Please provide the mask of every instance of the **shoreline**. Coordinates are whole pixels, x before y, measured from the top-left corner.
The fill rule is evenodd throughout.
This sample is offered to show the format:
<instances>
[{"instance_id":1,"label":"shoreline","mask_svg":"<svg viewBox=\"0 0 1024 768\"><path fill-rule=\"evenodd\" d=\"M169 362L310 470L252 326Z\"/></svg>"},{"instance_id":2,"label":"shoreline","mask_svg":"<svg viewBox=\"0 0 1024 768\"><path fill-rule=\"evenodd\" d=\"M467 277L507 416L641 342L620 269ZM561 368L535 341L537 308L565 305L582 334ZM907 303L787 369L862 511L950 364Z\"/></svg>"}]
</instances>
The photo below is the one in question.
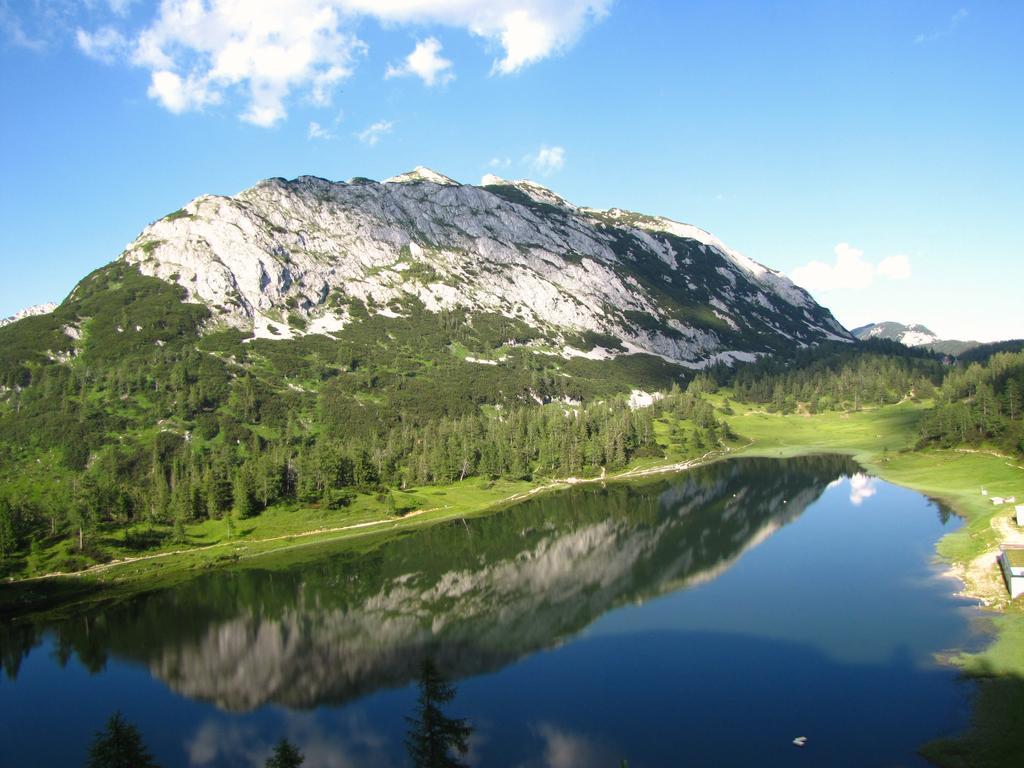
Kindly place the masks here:
<instances>
[{"instance_id":1,"label":"shoreline","mask_svg":"<svg viewBox=\"0 0 1024 768\"><path fill-rule=\"evenodd\" d=\"M849 414L789 415L746 413L728 419L742 441L683 461L644 462L612 475L551 480L507 494L506 487L448 486L414 490L420 500L452 493L452 504L424 506L400 516L356 521L338 526L289 532L260 539L237 539L99 564L83 571L47 574L0 583L0 614L14 623L61 615L93 603L179 583L216 568L315 546L367 540L372 536L417 529L454 520L499 513L503 508L546 493L594 483L626 482L679 473L727 459L750 457L781 458L819 454L845 454L878 479L915 491L946 507L964 522L933 545L940 577L957 579L953 594L977 605L993 629L980 651L953 650L935 659L975 681L969 729L922 745L921 754L934 764L951 768L970 765L1003 765L1007 755L1024 754L1024 734L1017 733L1015 712L1024 704L1024 610L1009 601L995 557L1001 542L1024 540L1024 531L1016 531L1008 520L1013 507L995 508L980 491L982 485L995 494L1024 496L1024 469L1009 457L992 451L969 449L915 450L917 405L904 404ZM486 496L502 491L507 495L492 499Z\"/></svg>"},{"instance_id":2,"label":"shoreline","mask_svg":"<svg viewBox=\"0 0 1024 768\"><path fill-rule=\"evenodd\" d=\"M886 462L870 451L794 443L775 449L751 439L741 446L725 446L691 459L631 468L614 474L603 473L599 476L558 478L469 509L446 513L450 505L413 510L401 516L387 517L341 525L306 529L260 538L229 540L124 558L96 564L79 571L57 571L19 578L9 577L0 582L0 590L55 580L95 581L97 587L131 583L145 576L144 572L120 575L119 570L140 564L171 561L161 572L198 570L197 565L174 561L205 553L223 552L229 556L204 563L202 569L283 553L293 549L351 539L364 533L372 534L445 522L469 516L492 514L506 507L546 493L594 483L625 482L661 475L679 473L725 459L745 456L775 458L826 453L849 455L880 479L921 493L947 506L967 524L973 515L959 501L926 484L909 482L886 471ZM1024 543L1024 531L1015 531L1009 524L997 525L998 519L994 513L991 522L996 542L970 560L960 560L942 555L937 544L936 555L949 577L957 579L962 585L956 596L978 601L981 607L1001 612L1010 605L996 561L1000 543ZM950 452L1003 459L1007 466L1024 471L1024 467L1009 463L1010 457L991 451L953 448ZM23 608L31 611L31 603L26 603ZM744 415L769 415L752 412Z\"/></svg>"},{"instance_id":3,"label":"shoreline","mask_svg":"<svg viewBox=\"0 0 1024 768\"><path fill-rule=\"evenodd\" d=\"M497 513L506 507L543 494L589 484L639 480L664 474L680 473L736 455L750 446L752 442L736 448L725 446L691 459L647 466L637 466L611 475L604 473L595 477L571 477L549 480L525 490L469 508L448 513L450 505L414 510L400 516L382 518L337 526L308 529L255 539L237 539L147 554L99 563L78 571L54 572L0 581L0 592L50 583L75 583L82 589L92 589L86 596L99 594L114 587L131 587L151 575L157 578L188 576L195 573L306 547L352 540L362 535L375 534L442 523L463 518ZM46 599L36 601L29 599L9 613L0 601L0 614L32 614L37 603L51 602ZM49 606L37 605L41 610L72 607L76 599ZM220 556L197 564L189 562L190 557L214 554ZM141 566L140 571L121 573L133 566Z\"/></svg>"}]
</instances>

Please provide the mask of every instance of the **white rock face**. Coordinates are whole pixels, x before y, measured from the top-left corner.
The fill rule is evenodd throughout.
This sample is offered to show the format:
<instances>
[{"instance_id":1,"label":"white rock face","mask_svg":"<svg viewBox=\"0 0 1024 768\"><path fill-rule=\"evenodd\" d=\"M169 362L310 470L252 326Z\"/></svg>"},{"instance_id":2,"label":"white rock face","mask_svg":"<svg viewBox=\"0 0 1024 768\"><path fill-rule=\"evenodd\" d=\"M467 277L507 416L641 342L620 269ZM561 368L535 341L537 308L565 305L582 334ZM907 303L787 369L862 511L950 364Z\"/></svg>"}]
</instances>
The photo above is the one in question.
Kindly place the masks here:
<instances>
[{"instance_id":1,"label":"white rock face","mask_svg":"<svg viewBox=\"0 0 1024 768\"><path fill-rule=\"evenodd\" d=\"M271 178L233 197L201 196L180 211L148 226L122 256L145 273L183 286L190 301L209 304L217 321L250 331L259 337L285 339L306 333L343 334L352 301L359 300L375 313L395 317L413 296L430 312L458 308L514 316L559 342L565 333L595 332L619 337L627 353L652 353L672 362L695 365L723 352L756 353L765 351L764 329L778 337L777 322L787 325L787 337L802 345L832 337L850 338L831 315L785 277L735 253L703 230L661 218L578 208L534 182L488 179L489 186L462 185L430 169L419 168L381 183L358 179L340 184L307 175L291 181ZM712 293L717 300L710 323L694 322L694 307L707 304ZM655 281L648 279L652 268L665 272ZM730 334L750 332L742 344ZM303 322L287 324L288 314L298 315Z\"/></svg>"},{"instance_id":2,"label":"white rock face","mask_svg":"<svg viewBox=\"0 0 1024 768\"><path fill-rule=\"evenodd\" d=\"M9 317L0 319L0 327L5 326L27 317L42 315L51 313L57 308L57 304L53 303L45 303L43 304L35 305L22 310Z\"/></svg>"}]
</instances>

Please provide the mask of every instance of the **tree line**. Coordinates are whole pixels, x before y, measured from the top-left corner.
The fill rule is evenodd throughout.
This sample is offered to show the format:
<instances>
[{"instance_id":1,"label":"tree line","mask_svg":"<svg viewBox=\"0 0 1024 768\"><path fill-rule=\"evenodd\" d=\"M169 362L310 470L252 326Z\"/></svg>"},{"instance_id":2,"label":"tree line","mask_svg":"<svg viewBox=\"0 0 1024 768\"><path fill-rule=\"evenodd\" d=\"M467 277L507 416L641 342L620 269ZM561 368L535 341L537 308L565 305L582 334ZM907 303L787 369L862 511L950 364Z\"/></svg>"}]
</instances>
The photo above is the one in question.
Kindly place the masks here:
<instances>
[{"instance_id":1,"label":"tree line","mask_svg":"<svg viewBox=\"0 0 1024 768\"><path fill-rule=\"evenodd\" d=\"M416 486L446 484L472 477L519 480L592 474L622 468L637 456L660 454L654 438L652 414L646 409L632 409L621 399L584 406L575 404L494 408L487 413L419 422L405 421L385 430L346 434L325 430L316 432L290 421L279 436L263 437L253 429L242 439L212 443L168 430L157 432L149 446L127 441L107 444L90 456L85 468L74 468L32 496L0 496L0 555L8 554L36 539L63 535L70 536L78 553L93 554L89 542L100 526L146 522L172 526L174 538L183 539L186 524L205 519L225 519L230 531L235 520L254 516L272 505L291 502L336 509L347 505L357 491L377 494L389 512L400 514L391 491ZM152 544L140 533L139 548Z\"/></svg>"},{"instance_id":2,"label":"tree line","mask_svg":"<svg viewBox=\"0 0 1024 768\"><path fill-rule=\"evenodd\" d=\"M935 407L922 424L922 441L947 447L960 444L993 443L1006 450L1024 454L1024 352L993 354L984 364L972 363L966 366L956 366L949 371L935 395Z\"/></svg>"}]
</instances>

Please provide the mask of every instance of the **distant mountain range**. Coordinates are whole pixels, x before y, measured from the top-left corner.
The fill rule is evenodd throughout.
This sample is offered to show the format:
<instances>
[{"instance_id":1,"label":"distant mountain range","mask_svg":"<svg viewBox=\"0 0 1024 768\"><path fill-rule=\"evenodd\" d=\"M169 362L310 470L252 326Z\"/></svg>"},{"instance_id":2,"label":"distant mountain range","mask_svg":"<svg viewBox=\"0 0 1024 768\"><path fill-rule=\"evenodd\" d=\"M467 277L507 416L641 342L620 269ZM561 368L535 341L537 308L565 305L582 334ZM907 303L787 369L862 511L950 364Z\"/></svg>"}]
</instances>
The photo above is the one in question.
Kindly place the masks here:
<instances>
[{"instance_id":1,"label":"distant mountain range","mask_svg":"<svg viewBox=\"0 0 1024 768\"><path fill-rule=\"evenodd\" d=\"M957 355L979 346L980 342L975 341L947 340L940 339L937 335L925 326L918 324L912 324L908 325L891 321L868 324L851 330L854 336L861 340L876 338L893 340L912 347L925 347L940 354Z\"/></svg>"}]
</instances>

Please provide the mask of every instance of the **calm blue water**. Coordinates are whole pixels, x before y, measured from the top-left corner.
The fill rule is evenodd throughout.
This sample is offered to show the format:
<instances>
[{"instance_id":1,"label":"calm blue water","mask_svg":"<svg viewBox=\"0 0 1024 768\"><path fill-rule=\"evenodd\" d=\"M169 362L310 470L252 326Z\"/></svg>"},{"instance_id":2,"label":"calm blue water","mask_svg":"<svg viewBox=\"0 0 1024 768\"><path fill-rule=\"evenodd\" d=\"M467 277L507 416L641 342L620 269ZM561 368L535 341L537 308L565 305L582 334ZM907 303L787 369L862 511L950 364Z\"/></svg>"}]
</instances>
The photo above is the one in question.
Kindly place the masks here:
<instances>
[{"instance_id":1,"label":"calm blue water","mask_svg":"<svg viewBox=\"0 0 1024 768\"><path fill-rule=\"evenodd\" d=\"M458 688L448 714L469 718L474 728L469 764L489 766L652 766L877 766L920 765L916 747L966 726L970 685L933 660L936 653L972 645L972 609L952 596L956 586L931 565L936 540L957 524L918 494L861 476L847 459L739 460L640 485L579 488L526 503L496 515L342 549L312 548L300 556L207 575L177 587L119 602L52 624L21 621L3 628L3 656L8 675L0 685L0 766L81 766L91 736L117 708L136 724L163 766L259 766L282 735L300 746L308 767L407 765L402 742L417 692L414 682L422 658L431 657ZM795 736L809 737L804 750L791 745Z\"/></svg>"}]
</instances>

